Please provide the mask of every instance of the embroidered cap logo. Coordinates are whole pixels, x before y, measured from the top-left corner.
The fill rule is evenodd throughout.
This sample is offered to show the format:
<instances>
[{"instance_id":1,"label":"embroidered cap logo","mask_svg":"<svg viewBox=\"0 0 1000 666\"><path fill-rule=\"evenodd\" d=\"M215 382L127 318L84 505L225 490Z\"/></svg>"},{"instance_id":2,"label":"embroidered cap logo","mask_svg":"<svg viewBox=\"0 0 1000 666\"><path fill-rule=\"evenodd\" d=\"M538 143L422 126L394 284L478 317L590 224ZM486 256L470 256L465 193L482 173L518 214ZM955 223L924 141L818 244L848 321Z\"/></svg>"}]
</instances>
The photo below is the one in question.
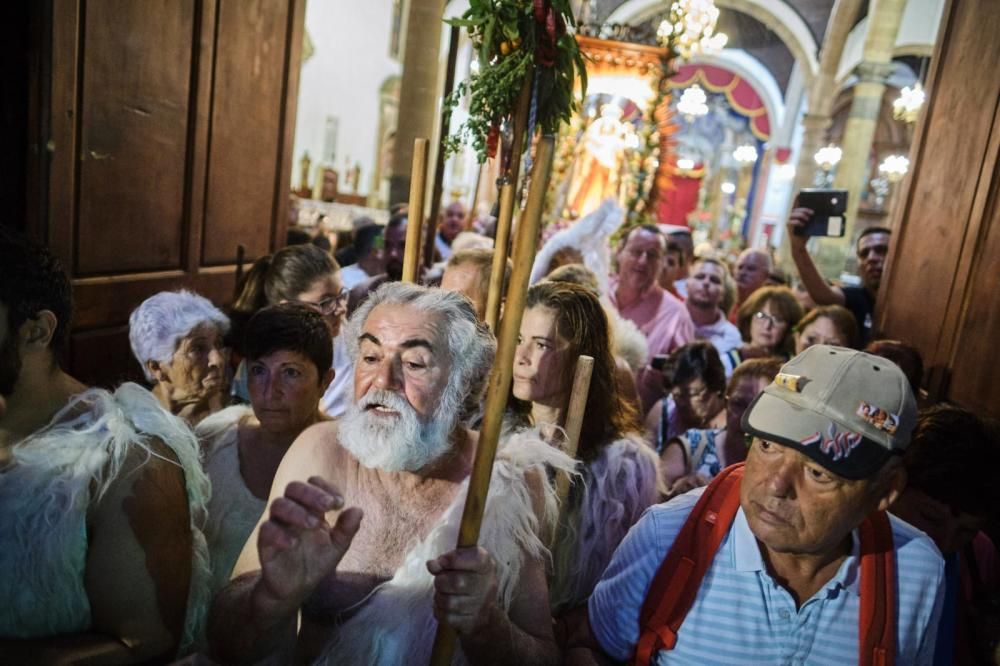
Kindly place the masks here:
<instances>
[{"instance_id":1,"label":"embroidered cap logo","mask_svg":"<svg viewBox=\"0 0 1000 666\"><path fill-rule=\"evenodd\" d=\"M831 422L827 431L827 437L823 437L819 432L800 441L803 446L809 446L818 445L821 451L835 461L847 458L862 441L862 435L854 432L837 432L836 426Z\"/></svg>"}]
</instances>

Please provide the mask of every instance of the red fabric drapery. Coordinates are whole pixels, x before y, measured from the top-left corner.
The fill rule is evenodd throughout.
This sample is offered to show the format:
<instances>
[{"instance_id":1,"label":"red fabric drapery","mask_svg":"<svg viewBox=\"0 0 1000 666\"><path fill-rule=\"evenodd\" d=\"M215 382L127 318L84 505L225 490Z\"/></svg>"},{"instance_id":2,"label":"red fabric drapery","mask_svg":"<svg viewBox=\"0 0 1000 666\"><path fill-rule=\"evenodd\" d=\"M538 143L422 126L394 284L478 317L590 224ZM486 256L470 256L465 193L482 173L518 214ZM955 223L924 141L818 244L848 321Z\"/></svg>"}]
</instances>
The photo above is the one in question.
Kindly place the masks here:
<instances>
[{"instance_id":1,"label":"red fabric drapery","mask_svg":"<svg viewBox=\"0 0 1000 666\"><path fill-rule=\"evenodd\" d=\"M686 88L694 84L699 84L708 91L725 94L728 102L735 111L748 118L751 131L760 141L767 141L770 136L770 120L763 100L751 84L740 76L722 67L705 64L688 64L680 67L676 75L668 81L670 88Z\"/></svg>"}]
</instances>

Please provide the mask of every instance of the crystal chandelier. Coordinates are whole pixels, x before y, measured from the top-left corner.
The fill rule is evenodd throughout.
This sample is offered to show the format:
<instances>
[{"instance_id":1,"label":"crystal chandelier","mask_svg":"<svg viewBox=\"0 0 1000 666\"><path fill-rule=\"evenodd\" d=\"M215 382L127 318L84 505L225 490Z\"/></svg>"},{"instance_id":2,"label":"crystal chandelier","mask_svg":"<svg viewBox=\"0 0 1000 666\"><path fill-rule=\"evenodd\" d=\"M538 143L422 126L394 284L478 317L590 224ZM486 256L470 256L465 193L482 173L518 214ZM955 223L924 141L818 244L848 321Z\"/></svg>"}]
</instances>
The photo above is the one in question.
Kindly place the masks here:
<instances>
[{"instance_id":1,"label":"crystal chandelier","mask_svg":"<svg viewBox=\"0 0 1000 666\"><path fill-rule=\"evenodd\" d=\"M909 162L908 158L902 155L889 155L879 165L878 170L889 182L894 183L899 182L904 177L908 170L909 166Z\"/></svg>"},{"instance_id":2,"label":"crystal chandelier","mask_svg":"<svg viewBox=\"0 0 1000 666\"><path fill-rule=\"evenodd\" d=\"M815 154L814 159L817 165L825 171L829 171L838 164L842 157L842 149L832 144L819 149Z\"/></svg>"},{"instance_id":3,"label":"crystal chandelier","mask_svg":"<svg viewBox=\"0 0 1000 666\"><path fill-rule=\"evenodd\" d=\"M915 122L926 99L926 95L919 81L918 81L911 87L904 87L900 92L900 97L893 102L893 115L895 119L910 123Z\"/></svg>"},{"instance_id":4,"label":"crystal chandelier","mask_svg":"<svg viewBox=\"0 0 1000 666\"><path fill-rule=\"evenodd\" d=\"M736 161L741 164L746 164L755 162L758 157L758 153L755 147L749 144L744 144L736 148L733 153L733 156Z\"/></svg>"},{"instance_id":5,"label":"crystal chandelier","mask_svg":"<svg viewBox=\"0 0 1000 666\"><path fill-rule=\"evenodd\" d=\"M677 110L685 116L689 122L695 118L708 114L707 97L704 91L698 84L695 84L684 90L677 104Z\"/></svg>"},{"instance_id":6,"label":"crystal chandelier","mask_svg":"<svg viewBox=\"0 0 1000 666\"><path fill-rule=\"evenodd\" d=\"M715 27L720 13L713 0L675 0L671 6L669 17L661 22L656 35L660 42L674 47L681 58L686 59L698 53L715 52L724 48L728 40L726 33L715 33Z\"/></svg>"}]
</instances>

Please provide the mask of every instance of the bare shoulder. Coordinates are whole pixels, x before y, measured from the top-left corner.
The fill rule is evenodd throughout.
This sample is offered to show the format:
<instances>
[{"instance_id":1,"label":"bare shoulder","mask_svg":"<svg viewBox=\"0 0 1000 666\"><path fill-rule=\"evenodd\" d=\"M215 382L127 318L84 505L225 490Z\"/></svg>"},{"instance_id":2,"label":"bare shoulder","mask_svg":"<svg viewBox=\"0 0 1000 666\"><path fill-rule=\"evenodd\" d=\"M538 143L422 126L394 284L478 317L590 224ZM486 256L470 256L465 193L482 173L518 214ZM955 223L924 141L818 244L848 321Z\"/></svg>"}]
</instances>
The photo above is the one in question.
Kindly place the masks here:
<instances>
[{"instance_id":1,"label":"bare shoulder","mask_svg":"<svg viewBox=\"0 0 1000 666\"><path fill-rule=\"evenodd\" d=\"M285 454L279 467L275 480L284 479L290 480L307 478L311 476L318 475L328 478L335 475L338 469L342 469L348 457L346 452L340 445L337 425L337 421L323 421L311 426L301 433Z\"/></svg>"}]
</instances>

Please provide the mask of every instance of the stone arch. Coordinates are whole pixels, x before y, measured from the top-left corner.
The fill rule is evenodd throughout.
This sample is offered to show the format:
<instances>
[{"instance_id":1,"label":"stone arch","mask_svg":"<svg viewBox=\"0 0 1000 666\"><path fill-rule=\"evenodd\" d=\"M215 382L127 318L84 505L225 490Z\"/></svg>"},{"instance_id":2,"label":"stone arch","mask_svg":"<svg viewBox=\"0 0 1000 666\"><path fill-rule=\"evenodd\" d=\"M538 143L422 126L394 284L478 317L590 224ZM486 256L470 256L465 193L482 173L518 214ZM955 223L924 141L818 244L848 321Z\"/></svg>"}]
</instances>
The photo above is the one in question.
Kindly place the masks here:
<instances>
[{"instance_id":1,"label":"stone arch","mask_svg":"<svg viewBox=\"0 0 1000 666\"><path fill-rule=\"evenodd\" d=\"M798 13L784 2L776 2L765 0L715 0L715 5L746 14L759 21L771 30L779 37L802 67L806 82L810 82L818 70L818 45L809 27ZM651 18L664 10L666 5L660 0L627 0L606 19L610 23L637 23Z\"/></svg>"}]
</instances>

